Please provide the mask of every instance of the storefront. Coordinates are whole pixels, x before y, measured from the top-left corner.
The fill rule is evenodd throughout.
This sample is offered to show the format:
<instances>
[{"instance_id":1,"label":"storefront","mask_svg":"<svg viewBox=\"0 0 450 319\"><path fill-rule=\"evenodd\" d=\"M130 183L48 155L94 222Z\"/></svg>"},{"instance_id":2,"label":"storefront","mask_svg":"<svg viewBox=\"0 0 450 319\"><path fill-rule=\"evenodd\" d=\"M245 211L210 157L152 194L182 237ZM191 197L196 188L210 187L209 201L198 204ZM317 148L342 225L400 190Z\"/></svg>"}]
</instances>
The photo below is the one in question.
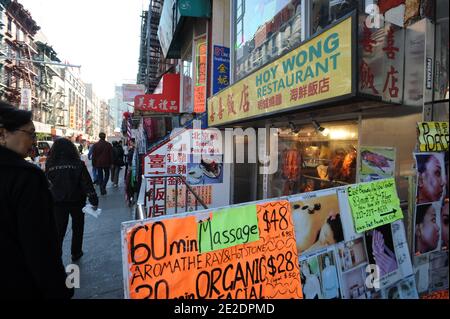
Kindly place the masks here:
<instances>
[{"instance_id":1,"label":"storefront","mask_svg":"<svg viewBox=\"0 0 450 319\"><path fill-rule=\"evenodd\" d=\"M448 30L448 2L418 1L401 2L389 1L277 1L273 7L266 4L255 5L260 14L258 23L249 24L252 18L248 8L252 1L233 1L233 31L231 61L232 85L208 99L208 125L225 130L240 130L235 139L234 150L248 148L248 155L252 150L252 132L259 128L265 128L266 141L277 140L276 147L258 142L256 154L264 153L277 167L269 173L261 173L263 162L233 163L231 190L234 204L289 195L315 198L317 191L393 177L403 215L401 227L405 227L420 296L427 297L440 290L448 293L448 270L445 266L445 259L448 266L448 215L444 215L448 202L448 155L444 156L443 151L448 150L448 36L443 36ZM424 227L424 213L436 212L435 238L428 248L418 228ZM439 172L429 180L432 196L424 200L424 163L431 159ZM433 144L432 150L427 150L426 142ZM432 275L426 269L436 269L436 275ZM348 292L348 296L361 295L356 292ZM299 28L295 23L296 19L301 21Z\"/></svg>"},{"instance_id":2,"label":"storefront","mask_svg":"<svg viewBox=\"0 0 450 319\"><path fill-rule=\"evenodd\" d=\"M346 2L345 6L335 1L314 1L311 8L310 3L301 1L286 1L274 8L261 5L256 7L263 13L259 21L263 28L242 27L246 20L250 21L249 1L233 1L235 50L231 53L234 84L208 100L208 117L210 126L222 128L276 128L278 136L278 168L275 174L261 176L257 172L259 165L250 163L234 164L233 203L236 203L350 184L371 178L360 174L362 160L361 153L368 147L388 148L391 156L389 170L396 179L399 196L407 208L410 179L415 175L413 154L416 144L416 126L425 117L423 112L428 90L425 82L424 67L428 48L434 44L434 26L425 14L410 15L401 26L394 18L387 15L382 25L370 25L373 18L365 13L361 2ZM286 42L294 33L303 40L310 36L307 41L290 44ZM358 9L359 15L355 13L349 18L341 17L354 9ZM315 25L319 20L313 17L326 18L326 23ZM444 75L443 90L449 85ZM446 55L438 52L441 61L446 59ZM298 27L295 23L296 19L303 20ZM246 140L238 139L236 143L247 143ZM276 51L280 46L289 50ZM384 13L392 9L382 7ZM242 193L243 188L251 191Z\"/></svg>"}]
</instances>

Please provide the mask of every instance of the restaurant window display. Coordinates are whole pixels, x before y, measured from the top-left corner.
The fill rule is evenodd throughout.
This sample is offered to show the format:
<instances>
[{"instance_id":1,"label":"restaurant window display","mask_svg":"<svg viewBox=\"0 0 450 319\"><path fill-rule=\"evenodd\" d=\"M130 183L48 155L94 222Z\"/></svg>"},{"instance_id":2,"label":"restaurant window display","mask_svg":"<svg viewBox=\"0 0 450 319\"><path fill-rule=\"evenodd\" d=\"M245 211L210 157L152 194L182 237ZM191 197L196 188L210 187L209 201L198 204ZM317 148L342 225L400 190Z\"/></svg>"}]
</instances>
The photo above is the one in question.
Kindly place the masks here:
<instances>
[{"instance_id":1,"label":"restaurant window display","mask_svg":"<svg viewBox=\"0 0 450 319\"><path fill-rule=\"evenodd\" d=\"M269 177L268 197L275 197L319 190L348 184L355 183L356 177L358 134L358 126L356 122L327 123L323 124L313 120L313 124L298 126L291 122L279 129L278 151L278 171Z\"/></svg>"},{"instance_id":2,"label":"restaurant window display","mask_svg":"<svg viewBox=\"0 0 450 319\"><path fill-rule=\"evenodd\" d=\"M243 78L261 66L266 64L298 46L302 40L301 37L302 20L301 9L301 0L273 0L269 1L253 0L234 0L234 35L235 79L236 81Z\"/></svg>"}]
</instances>

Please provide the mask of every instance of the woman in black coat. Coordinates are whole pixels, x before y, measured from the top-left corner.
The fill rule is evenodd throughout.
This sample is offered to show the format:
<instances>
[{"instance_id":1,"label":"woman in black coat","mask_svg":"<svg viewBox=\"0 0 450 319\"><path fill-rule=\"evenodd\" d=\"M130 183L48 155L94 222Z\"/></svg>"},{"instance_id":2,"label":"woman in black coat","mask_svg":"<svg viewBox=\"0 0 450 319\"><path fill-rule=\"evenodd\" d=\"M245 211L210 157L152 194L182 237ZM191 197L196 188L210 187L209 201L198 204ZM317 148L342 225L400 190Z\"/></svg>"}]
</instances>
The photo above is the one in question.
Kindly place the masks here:
<instances>
[{"instance_id":1,"label":"woman in black coat","mask_svg":"<svg viewBox=\"0 0 450 319\"><path fill-rule=\"evenodd\" d=\"M31 112L22 110L0 101L0 251L1 255L0 270L0 299L7 298L31 298L35 299L50 298L71 298L73 294L73 288L69 289L66 285L66 275L58 244L56 227L53 212L53 203L48 183L42 170L35 165L24 160L31 149L36 137Z\"/></svg>"},{"instance_id":2,"label":"woman in black coat","mask_svg":"<svg viewBox=\"0 0 450 319\"><path fill-rule=\"evenodd\" d=\"M72 233L71 252L73 261L80 259L83 254L82 247L84 228L84 214L82 210L86 203L88 197L91 204L97 210L98 198L94 188L92 180L86 167L83 161L81 160L75 145L70 140L63 138L59 138L54 143L50 151L46 164L46 174L50 184L50 189L53 196L55 208L55 216L58 232L59 242L62 248L70 214L72 221Z\"/></svg>"}]
</instances>

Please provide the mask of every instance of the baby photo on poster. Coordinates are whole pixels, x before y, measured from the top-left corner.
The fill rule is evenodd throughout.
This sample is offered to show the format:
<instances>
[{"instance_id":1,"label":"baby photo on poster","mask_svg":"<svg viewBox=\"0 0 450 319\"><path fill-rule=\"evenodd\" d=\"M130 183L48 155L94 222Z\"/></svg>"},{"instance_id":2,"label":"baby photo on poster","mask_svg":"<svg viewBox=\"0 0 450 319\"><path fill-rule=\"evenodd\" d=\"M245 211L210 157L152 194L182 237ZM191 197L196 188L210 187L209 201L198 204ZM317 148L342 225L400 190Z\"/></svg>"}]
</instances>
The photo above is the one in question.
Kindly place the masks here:
<instances>
[{"instance_id":1,"label":"baby photo on poster","mask_svg":"<svg viewBox=\"0 0 450 319\"><path fill-rule=\"evenodd\" d=\"M369 260L369 264L376 264L379 268L379 273L381 279L386 275L395 271L398 269L398 264L394 248L392 232L390 223L379 227L378 227L365 233L365 239L367 255Z\"/></svg>"},{"instance_id":2,"label":"baby photo on poster","mask_svg":"<svg viewBox=\"0 0 450 319\"><path fill-rule=\"evenodd\" d=\"M295 230L297 249L299 257L302 253L309 252L335 244L344 240L343 232L338 199L336 191L321 191L321 192L305 194L298 197L290 199Z\"/></svg>"}]
</instances>

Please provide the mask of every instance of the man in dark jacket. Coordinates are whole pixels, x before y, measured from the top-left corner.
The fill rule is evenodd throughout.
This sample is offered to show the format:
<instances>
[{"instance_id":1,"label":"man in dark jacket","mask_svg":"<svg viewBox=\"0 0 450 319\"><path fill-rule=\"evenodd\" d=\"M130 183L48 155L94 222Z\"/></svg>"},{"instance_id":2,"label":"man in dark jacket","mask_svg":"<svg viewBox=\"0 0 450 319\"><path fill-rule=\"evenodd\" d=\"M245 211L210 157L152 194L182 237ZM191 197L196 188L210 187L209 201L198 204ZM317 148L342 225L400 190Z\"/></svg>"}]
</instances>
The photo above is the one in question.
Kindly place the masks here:
<instances>
[{"instance_id":1,"label":"man in dark jacket","mask_svg":"<svg viewBox=\"0 0 450 319\"><path fill-rule=\"evenodd\" d=\"M68 289L66 285L66 275L58 246L56 226L53 213L53 203L48 183L43 171L35 165L24 160L27 151L35 138L34 126L31 120L31 113L0 103L0 250L1 254L0 271L0 299L11 298L18 299L31 298L35 299L48 298L70 298L73 294L73 289Z\"/></svg>"},{"instance_id":2,"label":"man in dark jacket","mask_svg":"<svg viewBox=\"0 0 450 319\"><path fill-rule=\"evenodd\" d=\"M113 164L113 153L111 144L105 140L106 136L103 132L99 134L100 140L94 144L94 148L92 154L92 161L93 165L97 170L98 177L97 180L100 187L101 194L104 195L106 194L106 187L110 174L110 169Z\"/></svg>"}]
</instances>

